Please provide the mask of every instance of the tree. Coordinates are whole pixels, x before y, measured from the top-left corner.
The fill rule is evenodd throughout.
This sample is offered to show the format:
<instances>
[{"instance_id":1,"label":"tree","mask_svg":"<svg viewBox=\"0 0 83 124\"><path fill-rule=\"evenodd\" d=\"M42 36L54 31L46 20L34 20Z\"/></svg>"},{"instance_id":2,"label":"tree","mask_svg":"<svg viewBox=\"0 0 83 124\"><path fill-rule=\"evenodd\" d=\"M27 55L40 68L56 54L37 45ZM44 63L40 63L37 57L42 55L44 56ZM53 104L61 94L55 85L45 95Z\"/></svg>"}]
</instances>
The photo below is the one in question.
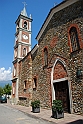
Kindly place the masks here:
<instances>
[{"instance_id":1,"label":"tree","mask_svg":"<svg viewBox=\"0 0 83 124\"><path fill-rule=\"evenodd\" d=\"M4 88L0 87L0 96L3 95L3 89Z\"/></svg>"},{"instance_id":2,"label":"tree","mask_svg":"<svg viewBox=\"0 0 83 124\"><path fill-rule=\"evenodd\" d=\"M4 94L9 95L11 95L11 89L12 89L10 85L8 84L6 84L3 89L4 93Z\"/></svg>"}]
</instances>

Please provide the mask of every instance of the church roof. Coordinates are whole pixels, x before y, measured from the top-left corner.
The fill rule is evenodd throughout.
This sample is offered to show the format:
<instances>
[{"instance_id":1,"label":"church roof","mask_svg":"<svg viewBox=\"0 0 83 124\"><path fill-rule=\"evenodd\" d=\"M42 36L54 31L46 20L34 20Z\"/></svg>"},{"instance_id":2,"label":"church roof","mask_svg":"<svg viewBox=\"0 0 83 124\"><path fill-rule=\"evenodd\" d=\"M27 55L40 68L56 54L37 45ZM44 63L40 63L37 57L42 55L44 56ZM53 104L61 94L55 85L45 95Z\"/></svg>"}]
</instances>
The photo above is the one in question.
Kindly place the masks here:
<instances>
[{"instance_id":1,"label":"church roof","mask_svg":"<svg viewBox=\"0 0 83 124\"><path fill-rule=\"evenodd\" d=\"M21 10L21 15L28 17L25 6L24 7L22 11Z\"/></svg>"},{"instance_id":2,"label":"church roof","mask_svg":"<svg viewBox=\"0 0 83 124\"><path fill-rule=\"evenodd\" d=\"M42 23L42 27L41 27L39 32L38 33L36 37L36 38L38 42L40 38L47 26L54 14L63 9L70 5L71 5L76 2L80 0L63 0L62 2L51 9L46 18L43 24Z\"/></svg>"}]
</instances>

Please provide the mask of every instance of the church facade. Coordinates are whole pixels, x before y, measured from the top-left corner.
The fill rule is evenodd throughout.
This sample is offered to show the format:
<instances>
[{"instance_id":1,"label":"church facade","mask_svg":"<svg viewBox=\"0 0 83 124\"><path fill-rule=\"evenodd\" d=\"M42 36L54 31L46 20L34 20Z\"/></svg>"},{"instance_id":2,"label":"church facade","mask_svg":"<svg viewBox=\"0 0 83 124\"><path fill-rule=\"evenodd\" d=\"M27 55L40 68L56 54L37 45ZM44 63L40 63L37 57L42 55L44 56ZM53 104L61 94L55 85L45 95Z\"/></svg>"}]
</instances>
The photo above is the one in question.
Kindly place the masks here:
<instances>
[{"instance_id":1,"label":"church facade","mask_svg":"<svg viewBox=\"0 0 83 124\"><path fill-rule=\"evenodd\" d=\"M83 1L81 0L65 0L51 9L44 22L36 38L38 42L38 44L34 46L35 47L31 50L27 50L26 54L19 59L19 57L17 57L18 59L17 64L17 68L15 65L16 60L13 61L13 64L16 68L16 74L14 77L14 69L13 69L12 90L12 96L15 100L17 97L17 102L20 104L25 104L23 105L29 106L32 100L39 99L42 107L45 108L51 108L53 99L58 99L62 100L63 104L64 111L67 112L72 113L83 114ZM28 42L28 48L31 45L29 41L31 39L29 38L25 40ZM31 24L32 19L30 18L28 20ZM27 47L25 43L23 48ZM19 39L18 44L22 41L20 40ZM20 31L27 31L24 29ZM18 51L19 53L19 49L17 47ZM29 33L28 30L27 33ZM31 31L30 34L31 36Z\"/></svg>"}]
</instances>

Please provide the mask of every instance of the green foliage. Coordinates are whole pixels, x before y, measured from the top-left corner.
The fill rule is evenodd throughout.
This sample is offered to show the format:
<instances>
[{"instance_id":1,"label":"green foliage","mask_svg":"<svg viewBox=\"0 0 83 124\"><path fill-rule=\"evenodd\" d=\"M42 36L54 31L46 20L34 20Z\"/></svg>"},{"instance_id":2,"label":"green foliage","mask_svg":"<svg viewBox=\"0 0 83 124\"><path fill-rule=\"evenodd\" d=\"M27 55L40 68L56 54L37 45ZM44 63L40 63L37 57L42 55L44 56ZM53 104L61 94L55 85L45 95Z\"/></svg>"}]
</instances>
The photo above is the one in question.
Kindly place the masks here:
<instances>
[{"instance_id":1,"label":"green foliage","mask_svg":"<svg viewBox=\"0 0 83 124\"><path fill-rule=\"evenodd\" d=\"M0 96L3 95L3 89L4 88L0 87Z\"/></svg>"},{"instance_id":2,"label":"green foliage","mask_svg":"<svg viewBox=\"0 0 83 124\"><path fill-rule=\"evenodd\" d=\"M7 84L3 87L4 88L0 87L0 95L6 94L7 95L11 95L11 91L12 87L8 84Z\"/></svg>"},{"instance_id":3,"label":"green foliage","mask_svg":"<svg viewBox=\"0 0 83 124\"><path fill-rule=\"evenodd\" d=\"M31 104L32 107L36 108L40 107L40 100L34 100L36 101L32 101Z\"/></svg>"},{"instance_id":4,"label":"green foliage","mask_svg":"<svg viewBox=\"0 0 83 124\"><path fill-rule=\"evenodd\" d=\"M10 85L8 84L6 85L5 85L3 89L4 93L4 94L9 95L11 95L11 89L12 89Z\"/></svg>"},{"instance_id":5,"label":"green foliage","mask_svg":"<svg viewBox=\"0 0 83 124\"><path fill-rule=\"evenodd\" d=\"M55 111L63 111L62 102L61 100L53 100L52 106L52 110Z\"/></svg>"}]
</instances>

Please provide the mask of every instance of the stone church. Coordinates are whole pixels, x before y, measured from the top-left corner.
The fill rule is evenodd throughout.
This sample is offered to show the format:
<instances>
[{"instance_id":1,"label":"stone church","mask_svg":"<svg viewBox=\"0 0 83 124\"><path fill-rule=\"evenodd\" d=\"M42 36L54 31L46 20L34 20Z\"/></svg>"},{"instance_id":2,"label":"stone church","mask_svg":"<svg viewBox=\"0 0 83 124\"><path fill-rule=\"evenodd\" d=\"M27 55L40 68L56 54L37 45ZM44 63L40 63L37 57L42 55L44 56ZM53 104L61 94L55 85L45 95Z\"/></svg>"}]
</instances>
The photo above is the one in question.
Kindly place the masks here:
<instances>
[{"instance_id":1,"label":"stone church","mask_svg":"<svg viewBox=\"0 0 83 124\"><path fill-rule=\"evenodd\" d=\"M26 10L25 5L23 10L18 17L15 23L16 23L16 31L15 36L14 53L13 67L12 88L12 99L15 104L19 104L27 106L30 106L31 101L34 100L40 100L41 106L41 107L46 108L51 108L53 100L58 99L62 100L63 104L64 111L70 113L72 113L83 114L83 0L64 0L59 4L50 9L50 10L43 24L36 37L36 40L39 42L31 50L31 36L32 32L31 28L32 24L32 18L28 16Z\"/></svg>"}]
</instances>

